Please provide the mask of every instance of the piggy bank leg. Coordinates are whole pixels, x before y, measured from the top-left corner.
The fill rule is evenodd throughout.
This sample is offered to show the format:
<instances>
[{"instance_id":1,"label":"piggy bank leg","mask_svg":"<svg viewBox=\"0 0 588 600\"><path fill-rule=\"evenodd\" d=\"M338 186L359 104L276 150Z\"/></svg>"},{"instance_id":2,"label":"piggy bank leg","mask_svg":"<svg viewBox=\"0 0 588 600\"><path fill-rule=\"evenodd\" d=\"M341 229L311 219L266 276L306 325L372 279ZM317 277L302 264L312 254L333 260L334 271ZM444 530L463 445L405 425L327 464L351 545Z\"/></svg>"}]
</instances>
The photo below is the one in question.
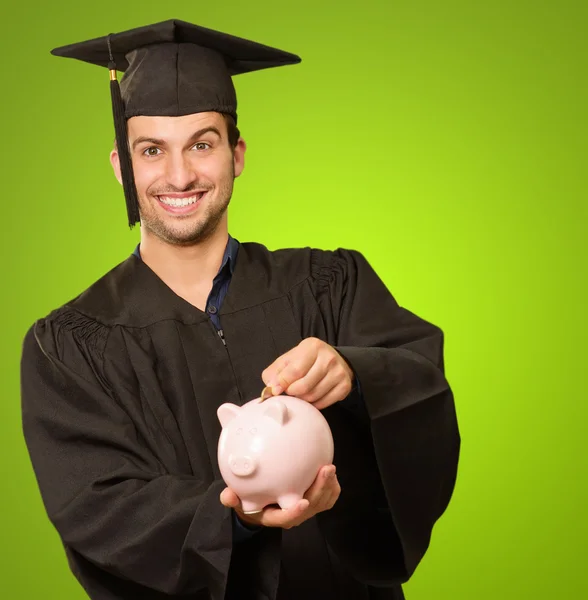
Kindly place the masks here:
<instances>
[{"instance_id":1,"label":"piggy bank leg","mask_svg":"<svg viewBox=\"0 0 588 600\"><path fill-rule=\"evenodd\" d=\"M255 514L263 511L264 506L259 503L260 502L242 500L241 504L242 510L245 514Z\"/></svg>"},{"instance_id":2,"label":"piggy bank leg","mask_svg":"<svg viewBox=\"0 0 588 600\"><path fill-rule=\"evenodd\" d=\"M278 497L277 502L281 508L285 510L290 508L296 505L303 497L301 494L295 493L288 493L290 494L285 494Z\"/></svg>"}]
</instances>

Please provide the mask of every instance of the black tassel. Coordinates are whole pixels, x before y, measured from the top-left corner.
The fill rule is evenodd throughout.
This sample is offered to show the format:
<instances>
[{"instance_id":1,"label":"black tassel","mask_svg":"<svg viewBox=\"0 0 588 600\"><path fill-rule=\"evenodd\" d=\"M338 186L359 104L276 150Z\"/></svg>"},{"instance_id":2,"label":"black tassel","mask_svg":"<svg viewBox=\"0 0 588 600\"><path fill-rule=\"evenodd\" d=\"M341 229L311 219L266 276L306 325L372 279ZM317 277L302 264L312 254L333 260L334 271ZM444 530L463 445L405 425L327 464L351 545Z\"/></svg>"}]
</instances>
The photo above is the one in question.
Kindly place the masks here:
<instances>
[{"instance_id":1,"label":"black tassel","mask_svg":"<svg viewBox=\"0 0 588 600\"><path fill-rule=\"evenodd\" d=\"M121 175L126 202L129 226L132 229L134 225L140 221L138 197L135 184L127 132L127 127L124 106L119 85L116 76L116 66L112 54L109 36L108 41L110 60L108 67L110 74L110 87L117 147L120 163Z\"/></svg>"}]
</instances>

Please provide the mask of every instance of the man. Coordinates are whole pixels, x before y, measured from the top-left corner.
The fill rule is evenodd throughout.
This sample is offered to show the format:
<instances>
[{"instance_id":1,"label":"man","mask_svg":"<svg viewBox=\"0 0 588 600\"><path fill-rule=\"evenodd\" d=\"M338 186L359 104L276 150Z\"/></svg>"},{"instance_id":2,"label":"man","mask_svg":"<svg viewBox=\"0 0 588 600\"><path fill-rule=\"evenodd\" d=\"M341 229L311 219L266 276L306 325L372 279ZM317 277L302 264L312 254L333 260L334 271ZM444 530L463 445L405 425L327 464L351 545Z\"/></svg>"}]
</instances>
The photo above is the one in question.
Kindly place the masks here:
<instances>
[{"instance_id":1,"label":"man","mask_svg":"<svg viewBox=\"0 0 588 600\"><path fill-rule=\"evenodd\" d=\"M22 361L22 399L25 436L47 513L62 539L73 572L92 599L160 599L172 597L200 599L403 599L401 584L410 577L428 547L432 528L447 506L453 490L460 443L451 391L443 373L442 331L400 307L359 252L292 249L271 252L259 244L238 242L228 235L227 212L235 178L243 171L246 146L237 129L236 99L231 75L299 61L299 57L180 21L169 21L54 50L58 54L109 67L117 141L110 160L125 192L130 224L141 221L141 241L134 253L79 296L34 324L25 337ZM225 401L240 404L259 396L262 386L312 402L328 420L335 442L334 464L323 468L301 502L287 511L272 505L253 515L243 514L238 496L222 482L216 458L220 426L215 410ZM115 70L126 71L119 89Z\"/></svg>"}]
</instances>

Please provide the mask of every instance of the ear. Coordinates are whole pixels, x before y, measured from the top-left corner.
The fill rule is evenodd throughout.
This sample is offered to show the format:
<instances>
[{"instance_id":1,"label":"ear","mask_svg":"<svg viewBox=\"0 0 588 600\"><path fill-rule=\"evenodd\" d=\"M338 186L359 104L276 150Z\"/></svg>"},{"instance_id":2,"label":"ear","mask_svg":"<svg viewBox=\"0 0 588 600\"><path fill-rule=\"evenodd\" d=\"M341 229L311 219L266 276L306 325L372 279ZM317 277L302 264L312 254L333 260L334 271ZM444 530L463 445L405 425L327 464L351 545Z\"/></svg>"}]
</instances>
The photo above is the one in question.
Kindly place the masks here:
<instances>
[{"instance_id":1,"label":"ear","mask_svg":"<svg viewBox=\"0 0 588 600\"><path fill-rule=\"evenodd\" d=\"M263 412L263 415L270 418L274 420L281 426L287 421L288 417L288 411L286 405L282 401L275 399L269 399L266 407Z\"/></svg>"},{"instance_id":2,"label":"ear","mask_svg":"<svg viewBox=\"0 0 588 600\"><path fill-rule=\"evenodd\" d=\"M238 416L240 410L239 406L230 403L226 403L217 408L217 415L221 424L223 428L231 422L234 418Z\"/></svg>"},{"instance_id":3,"label":"ear","mask_svg":"<svg viewBox=\"0 0 588 600\"><path fill-rule=\"evenodd\" d=\"M234 150L233 155L234 167L234 171L235 177L240 176L243 171L244 167L244 160L246 149L246 144L244 138L240 137Z\"/></svg>"},{"instance_id":4,"label":"ear","mask_svg":"<svg viewBox=\"0 0 588 600\"><path fill-rule=\"evenodd\" d=\"M122 178L121 174L119 154L118 154L117 150L112 150L110 154L110 161L114 171L115 177L122 186Z\"/></svg>"}]
</instances>

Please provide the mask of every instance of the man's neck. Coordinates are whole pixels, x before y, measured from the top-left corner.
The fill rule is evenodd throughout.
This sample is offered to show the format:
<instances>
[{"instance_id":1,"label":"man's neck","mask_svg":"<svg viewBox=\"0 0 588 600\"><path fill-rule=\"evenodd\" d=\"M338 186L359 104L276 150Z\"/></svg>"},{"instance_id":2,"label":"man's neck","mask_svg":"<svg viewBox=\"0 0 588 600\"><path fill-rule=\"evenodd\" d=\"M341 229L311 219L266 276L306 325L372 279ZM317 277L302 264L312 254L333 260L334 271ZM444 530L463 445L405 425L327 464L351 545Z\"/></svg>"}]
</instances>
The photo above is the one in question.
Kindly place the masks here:
<instances>
[{"instance_id":1,"label":"man's neck","mask_svg":"<svg viewBox=\"0 0 588 600\"><path fill-rule=\"evenodd\" d=\"M191 246L174 246L162 241L154 235L142 234L140 248L141 257L144 263L156 273L161 280L179 295L196 305L201 305L211 289L213 280L219 271L229 236L226 227L219 227L209 238Z\"/></svg>"}]
</instances>

